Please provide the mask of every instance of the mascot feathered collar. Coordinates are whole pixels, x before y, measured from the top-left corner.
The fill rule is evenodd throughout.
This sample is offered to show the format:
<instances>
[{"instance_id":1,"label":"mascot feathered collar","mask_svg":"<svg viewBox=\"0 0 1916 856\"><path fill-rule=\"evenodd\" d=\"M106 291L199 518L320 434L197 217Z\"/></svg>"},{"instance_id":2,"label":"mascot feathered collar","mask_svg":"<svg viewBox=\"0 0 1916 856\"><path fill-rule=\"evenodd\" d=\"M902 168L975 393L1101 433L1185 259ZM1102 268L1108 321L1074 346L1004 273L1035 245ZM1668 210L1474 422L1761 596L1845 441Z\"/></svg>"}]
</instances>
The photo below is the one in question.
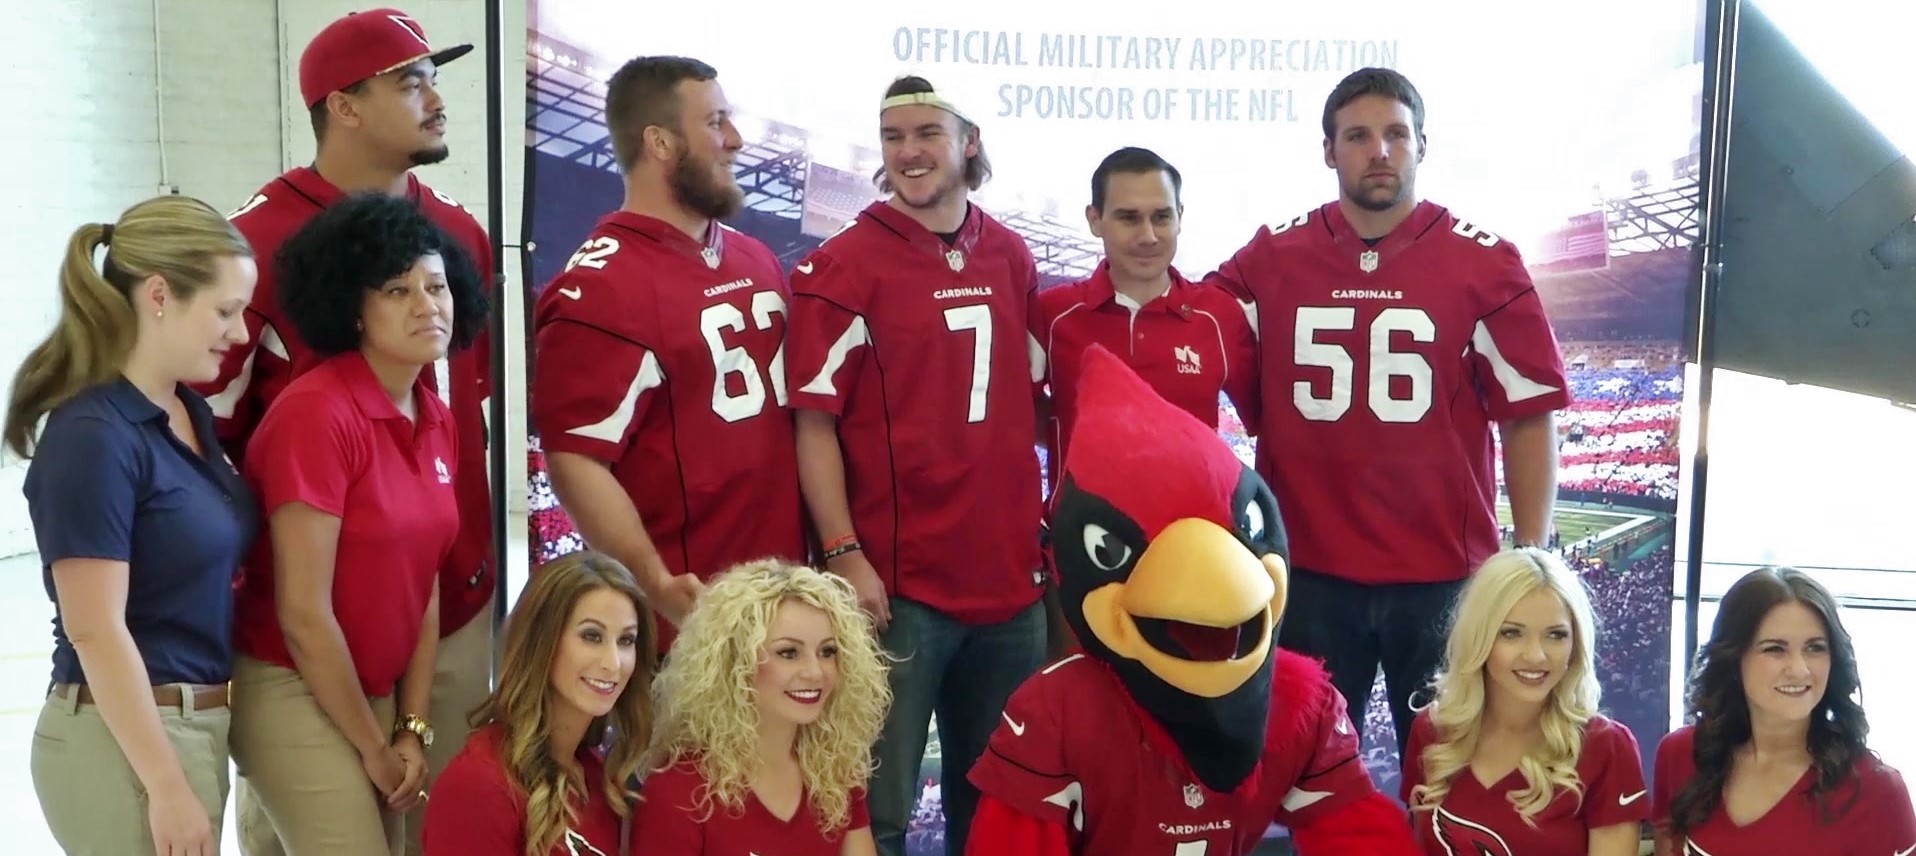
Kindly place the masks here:
<instances>
[{"instance_id":1,"label":"mascot feathered collar","mask_svg":"<svg viewBox=\"0 0 1916 856\"><path fill-rule=\"evenodd\" d=\"M1233 793L1250 780L1264 754L1272 703L1277 627L1286 602L1288 543L1272 491L1208 426L1163 400L1113 354L1096 345L1085 353L1076 422L1052 507L1050 533L1063 613L1085 651L1107 665L1181 765L1211 792Z\"/></svg>"}]
</instances>

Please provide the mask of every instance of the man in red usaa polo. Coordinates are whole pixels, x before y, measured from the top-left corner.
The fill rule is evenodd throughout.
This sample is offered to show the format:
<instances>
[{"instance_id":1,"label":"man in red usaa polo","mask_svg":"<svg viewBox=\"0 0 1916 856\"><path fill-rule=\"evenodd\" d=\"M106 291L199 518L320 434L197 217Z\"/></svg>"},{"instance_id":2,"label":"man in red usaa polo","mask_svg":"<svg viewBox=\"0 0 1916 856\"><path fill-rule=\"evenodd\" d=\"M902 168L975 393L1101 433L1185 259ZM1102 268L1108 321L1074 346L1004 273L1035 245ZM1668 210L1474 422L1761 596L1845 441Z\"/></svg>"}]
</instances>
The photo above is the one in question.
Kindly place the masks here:
<instances>
[{"instance_id":1,"label":"man in red usaa polo","mask_svg":"<svg viewBox=\"0 0 1916 856\"><path fill-rule=\"evenodd\" d=\"M280 315L271 260L281 244L323 208L352 193L375 192L407 197L468 251L482 276L492 276L494 252L484 229L460 203L420 182L410 170L447 159L445 103L436 88L438 67L473 50L465 44L433 49L420 22L398 9L376 9L339 17L313 38L300 57L300 88L318 142L315 161L274 178L229 216L262 260L255 298L246 311L249 341L228 351L218 379L200 388L214 409L218 431L231 457L242 460L246 442L279 391L318 360ZM460 454L455 485L461 517L458 539L441 573L440 642L431 703L433 740L429 741L428 766L434 776L461 749L467 729L464 714L484 700L490 684L491 624L488 611L495 585L483 401L490 393L489 362L483 335L476 346L442 361L429 381L453 412ZM270 825L242 784L236 802L241 835L250 854L280 852ZM417 854L423 808L408 817L409 852Z\"/></svg>"},{"instance_id":2,"label":"man in red usaa polo","mask_svg":"<svg viewBox=\"0 0 1916 856\"><path fill-rule=\"evenodd\" d=\"M1125 147L1107 156L1094 171L1086 215L1091 231L1102 240L1106 256L1090 279L1047 288L1040 293L1031 331L1040 347L1042 380L1048 384L1053 417L1046 439L1054 492L1067 438L1072 433L1084 352L1092 344L1103 345L1150 385L1157 394L1215 430L1219 426L1219 394L1227 393L1245 424L1256 430L1257 345L1241 308L1230 293L1190 283L1174 266L1182 218L1181 175L1175 167L1147 148Z\"/></svg>"},{"instance_id":3,"label":"man in red usaa polo","mask_svg":"<svg viewBox=\"0 0 1916 856\"><path fill-rule=\"evenodd\" d=\"M1338 174L1341 199L1259 233L1210 278L1245 302L1261 341L1260 473L1274 487L1293 539L1292 603L1280 642L1286 648L1322 659L1353 711L1362 711L1381 663L1400 755L1411 730L1410 696L1426 684L1443 653L1444 618L1464 579L1499 547L1491 423L1498 425L1516 542L1535 546L1546 538L1555 497L1557 457L1554 413L1571 401L1557 344L1520 254L1509 242L1415 195L1415 172L1425 153L1424 104L1410 80L1390 69L1362 69L1335 87L1323 112L1325 163Z\"/></svg>"},{"instance_id":4,"label":"man in red usaa polo","mask_svg":"<svg viewBox=\"0 0 1916 856\"><path fill-rule=\"evenodd\" d=\"M787 291L778 260L764 244L719 222L737 212L744 198L731 169L742 142L714 68L694 58L663 56L634 58L607 82L606 126L626 181L622 209L604 216L561 273L542 291L536 311L536 355L530 395L534 424L545 448L555 492L588 543L629 567L659 613L659 651L668 649L704 580L748 560L772 556L801 561L806 557L791 415L783 366Z\"/></svg>"},{"instance_id":5,"label":"man in red usaa polo","mask_svg":"<svg viewBox=\"0 0 1916 856\"><path fill-rule=\"evenodd\" d=\"M1041 665L1046 639L1039 537L1041 518L1028 316L1036 282L1035 262L1024 240L968 201L989 174L977 125L920 78L906 76L892 82L879 109L884 163L878 186L889 193L795 266L787 373L797 420L800 480L830 568L851 582L898 662L890 672L894 703L875 753L879 765L868 795L873 831L880 853L902 856L931 716L935 711L942 748L942 788L947 854L961 853L979 795L964 775L983 749L1012 691Z\"/></svg>"}]
</instances>

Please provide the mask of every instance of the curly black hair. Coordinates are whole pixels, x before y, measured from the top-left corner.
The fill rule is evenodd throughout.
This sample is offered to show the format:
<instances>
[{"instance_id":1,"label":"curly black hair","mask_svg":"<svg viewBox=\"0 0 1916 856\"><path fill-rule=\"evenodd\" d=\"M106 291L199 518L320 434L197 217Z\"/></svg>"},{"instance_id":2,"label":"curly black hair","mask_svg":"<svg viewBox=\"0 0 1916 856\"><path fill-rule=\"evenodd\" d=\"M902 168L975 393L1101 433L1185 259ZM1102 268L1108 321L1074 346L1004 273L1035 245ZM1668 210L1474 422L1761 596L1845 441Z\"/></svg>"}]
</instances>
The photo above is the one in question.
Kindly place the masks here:
<instances>
[{"instance_id":1,"label":"curly black hair","mask_svg":"<svg viewBox=\"0 0 1916 856\"><path fill-rule=\"evenodd\" d=\"M358 349L363 335L358 328L365 294L406 273L425 255L441 256L454 305L450 348L457 350L469 347L484 326L490 308L482 279L464 248L436 225L411 201L374 192L349 196L324 210L283 243L275 257L279 304L303 343L319 354L329 356Z\"/></svg>"},{"instance_id":2,"label":"curly black hair","mask_svg":"<svg viewBox=\"0 0 1916 856\"><path fill-rule=\"evenodd\" d=\"M1863 708L1855 697L1861 687L1854 643L1841 622L1835 598L1820 583L1798 569L1767 566L1751 572L1732 585L1721 601L1709 642L1700 647L1688 695L1688 710L1695 724L1693 758L1697 774L1679 787L1672 803L1671 830L1677 841L1719 809L1736 750L1752 739L1752 726L1741 674L1742 657L1755 643L1759 625L1774 607L1789 602L1801 603L1815 613L1824 625L1831 665L1824 694L1810 716L1808 739L1815 779L1808 793L1827 824L1845 812L1856 796L1853 788L1839 805L1829 799L1842 794L1858 762L1874 756L1867 747L1868 724Z\"/></svg>"}]
</instances>

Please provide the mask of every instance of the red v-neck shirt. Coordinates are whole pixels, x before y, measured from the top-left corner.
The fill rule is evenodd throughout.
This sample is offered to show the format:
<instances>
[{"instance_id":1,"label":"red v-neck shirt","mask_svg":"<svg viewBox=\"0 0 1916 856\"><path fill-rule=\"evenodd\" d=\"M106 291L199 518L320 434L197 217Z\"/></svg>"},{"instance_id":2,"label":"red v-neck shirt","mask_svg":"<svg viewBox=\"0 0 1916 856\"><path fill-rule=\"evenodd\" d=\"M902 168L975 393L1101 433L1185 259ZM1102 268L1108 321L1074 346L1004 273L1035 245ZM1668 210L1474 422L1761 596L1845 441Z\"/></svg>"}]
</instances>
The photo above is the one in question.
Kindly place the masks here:
<instances>
[{"instance_id":1,"label":"red v-neck shirt","mask_svg":"<svg viewBox=\"0 0 1916 856\"><path fill-rule=\"evenodd\" d=\"M839 856L846 832L870 826L864 791L853 791L848 827L829 835L822 830L807 793L790 819L779 819L749 791L739 813L712 801L709 818L697 802L707 782L692 763L684 762L649 774L642 784L640 802L635 812L632 853L665 853L675 856L751 856L757 854L784 856Z\"/></svg>"},{"instance_id":2,"label":"red v-neck shirt","mask_svg":"<svg viewBox=\"0 0 1916 856\"><path fill-rule=\"evenodd\" d=\"M1916 822L1909 793L1898 771L1869 755L1857 761L1849 780L1825 797L1834 814L1827 821L1808 795L1814 771L1807 771L1787 795L1758 819L1739 827L1720 806L1699 827L1689 830L1678 851L1681 856L1741 856L1745 854L1801 854L1819 856L1909 856L1916 853ZM1696 775L1694 726L1686 726L1664 737L1656 752L1652 813L1658 828L1667 830L1674 799L1681 786Z\"/></svg>"},{"instance_id":3,"label":"red v-neck shirt","mask_svg":"<svg viewBox=\"0 0 1916 856\"><path fill-rule=\"evenodd\" d=\"M1626 727L1599 714L1586 723L1576 770L1583 789L1582 796L1564 790L1527 825L1510 800L1510 795L1527 787L1522 774L1515 770L1487 788L1467 769L1455 774L1443 802L1434 809L1411 812L1420 846L1427 856L1585 856L1590 830L1622 823L1638 823L1650 815L1637 741ZM1427 711L1416 718L1404 759L1401 797L1408 803L1411 789L1424 781L1422 754L1438 737Z\"/></svg>"}]
</instances>

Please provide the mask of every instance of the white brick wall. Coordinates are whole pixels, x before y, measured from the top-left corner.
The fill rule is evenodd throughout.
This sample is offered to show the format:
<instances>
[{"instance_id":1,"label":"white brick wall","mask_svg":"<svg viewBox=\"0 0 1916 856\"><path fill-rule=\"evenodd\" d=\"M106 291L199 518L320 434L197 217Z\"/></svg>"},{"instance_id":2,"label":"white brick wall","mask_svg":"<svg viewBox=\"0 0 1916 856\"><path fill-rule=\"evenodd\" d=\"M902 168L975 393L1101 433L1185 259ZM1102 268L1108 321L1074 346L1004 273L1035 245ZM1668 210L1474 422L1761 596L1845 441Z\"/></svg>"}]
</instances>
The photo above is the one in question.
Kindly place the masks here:
<instances>
[{"instance_id":1,"label":"white brick wall","mask_svg":"<svg viewBox=\"0 0 1916 856\"><path fill-rule=\"evenodd\" d=\"M0 135L0 235L5 235L13 265L0 327L0 368L8 385L20 361L50 330L60 307L55 276L69 232L82 222L108 220L135 202L171 187L225 209L236 205L272 176L313 156L311 129L297 94L298 53L317 29L341 13L377 5L367 0L63 0L10 5L10 24L0 29L0 55L13 58L0 84L0 113L8 125ZM469 42L483 46L440 74L449 112L452 160L421 171L423 179L469 207L486 224L487 193L484 0L416 0L401 6L422 21L434 43ZM524 3L507 0L503 58L507 241L516 243L523 158ZM20 485L25 466L8 455L0 459L0 556L29 552L34 548ZM523 416L514 416L506 493L523 510ZM515 414L523 414L523 382L511 384ZM507 250L508 274L517 280L517 253ZM512 366L522 365L517 351L507 354Z\"/></svg>"}]
</instances>

